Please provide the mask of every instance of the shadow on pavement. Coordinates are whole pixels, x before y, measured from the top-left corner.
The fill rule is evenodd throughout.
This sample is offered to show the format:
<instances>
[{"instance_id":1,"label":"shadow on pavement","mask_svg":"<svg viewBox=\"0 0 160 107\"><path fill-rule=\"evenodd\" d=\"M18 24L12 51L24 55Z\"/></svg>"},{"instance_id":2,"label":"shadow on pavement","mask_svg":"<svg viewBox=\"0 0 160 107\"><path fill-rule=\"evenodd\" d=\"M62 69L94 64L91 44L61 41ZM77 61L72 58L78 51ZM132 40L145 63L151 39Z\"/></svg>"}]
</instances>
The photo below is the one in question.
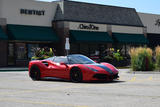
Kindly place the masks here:
<instances>
[{"instance_id":1,"label":"shadow on pavement","mask_svg":"<svg viewBox=\"0 0 160 107\"><path fill-rule=\"evenodd\" d=\"M80 82L80 83L89 84L113 84L122 83L126 81L115 80L113 81L90 81ZM60 82L71 83L75 83L73 82L69 80L67 80L56 78L45 78L39 81L43 81L46 82L44 81L49 82ZM76 83L76 84L80 84L78 83Z\"/></svg>"},{"instance_id":2,"label":"shadow on pavement","mask_svg":"<svg viewBox=\"0 0 160 107\"><path fill-rule=\"evenodd\" d=\"M109 84L118 83L122 83L126 81L121 81L115 80L113 81L108 81L110 82L106 81L97 81L85 82L83 83L94 84Z\"/></svg>"}]
</instances>

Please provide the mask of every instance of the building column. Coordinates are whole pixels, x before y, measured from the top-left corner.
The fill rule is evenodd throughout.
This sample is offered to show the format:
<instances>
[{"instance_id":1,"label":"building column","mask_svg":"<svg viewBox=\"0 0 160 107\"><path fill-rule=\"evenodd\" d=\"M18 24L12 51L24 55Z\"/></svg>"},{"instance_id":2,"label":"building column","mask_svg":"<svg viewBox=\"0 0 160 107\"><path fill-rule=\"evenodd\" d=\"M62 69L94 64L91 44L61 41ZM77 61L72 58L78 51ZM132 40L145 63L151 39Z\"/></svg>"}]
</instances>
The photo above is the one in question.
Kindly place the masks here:
<instances>
[{"instance_id":1,"label":"building column","mask_svg":"<svg viewBox=\"0 0 160 107\"><path fill-rule=\"evenodd\" d=\"M3 40L0 40L0 47L1 45L0 50L0 66L3 67L8 65L8 57L7 59L8 55L8 42Z\"/></svg>"},{"instance_id":2,"label":"building column","mask_svg":"<svg viewBox=\"0 0 160 107\"><path fill-rule=\"evenodd\" d=\"M8 65L8 40L0 40L0 66L4 66L3 67ZM7 29L6 31L6 23L7 23L5 18L0 18L0 26L1 26L3 31L6 33Z\"/></svg>"},{"instance_id":3,"label":"building column","mask_svg":"<svg viewBox=\"0 0 160 107\"><path fill-rule=\"evenodd\" d=\"M107 31L110 37L112 38L112 26L111 25L107 25ZM108 48L112 48L112 43L108 43L107 46Z\"/></svg>"},{"instance_id":4,"label":"building column","mask_svg":"<svg viewBox=\"0 0 160 107\"><path fill-rule=\"evenodd\" d=\"M143 33L146 38L147 38L147 27L143 27Z\"/></svg>"},{"instance_id":5,"label":"building column","mask_svg":"<svg viewBox=\"0 0 160 107\"><path fill-rule=\"evenodd\" d=\"M64 21L58 21L60 22L55 22L51 23L53 24L53 27L57 34L60 40L58 44L57 42L56 51L57 55L60 56L66 55L67 53L65 49L66 36L67 37L69 37L69 23Z\"/></svg>"}]
</instances>

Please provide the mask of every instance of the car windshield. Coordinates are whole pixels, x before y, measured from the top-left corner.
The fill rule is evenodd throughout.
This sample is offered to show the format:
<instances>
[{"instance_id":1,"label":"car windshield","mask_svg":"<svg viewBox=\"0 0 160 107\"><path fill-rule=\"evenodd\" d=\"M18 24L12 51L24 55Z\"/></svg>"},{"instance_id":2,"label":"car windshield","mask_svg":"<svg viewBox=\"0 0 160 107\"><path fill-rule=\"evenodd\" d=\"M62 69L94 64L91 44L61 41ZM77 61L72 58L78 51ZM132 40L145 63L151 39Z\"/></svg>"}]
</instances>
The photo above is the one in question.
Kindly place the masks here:
<instances>
[{"instance_id":1,"label":"car windshield","mask_svg":"<svg viewBox=\"0 0 160 107\"><path fill-rule=\"evenodd\" d=\"M95 64L95 62L87 57L82 55L69 55L68 58L70 64Z\"/></svg>"}]
</instances>

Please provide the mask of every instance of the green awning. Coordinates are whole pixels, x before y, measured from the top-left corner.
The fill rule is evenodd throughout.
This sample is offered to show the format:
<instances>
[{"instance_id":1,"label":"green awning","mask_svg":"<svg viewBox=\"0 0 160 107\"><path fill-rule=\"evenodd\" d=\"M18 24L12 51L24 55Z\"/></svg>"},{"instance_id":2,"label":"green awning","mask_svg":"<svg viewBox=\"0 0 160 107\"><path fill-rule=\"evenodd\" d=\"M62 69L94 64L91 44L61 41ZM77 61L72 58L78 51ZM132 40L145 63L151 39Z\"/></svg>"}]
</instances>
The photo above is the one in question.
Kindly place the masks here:
<instances>
[{"instance_id":1,"label":"green awning","mask_svg":"<svg viewBox=\"0 0 160 107\"><path fill-rule=\"evenodd\" d=\"M37 26L33 26L17 25L7 25L7 29L9 33L9 39L12 40L33 41L51 41L56 42L58 41L58 37L51 27L45 27Z\"/></svg>"},{"instance_id":2,"label":"green awning","mask_svg":"<svg viewBox=\"0 0 160 107\"><path fill-rule=\"evenodd\" d=\"M82 43L83 42L92 43L96 43L94 42L99 43L109 43L107 42L111 43L112 41L112 39L107 32L96 32L86 31L82 31L70 30L70 38L71 42Z\"/></svg>"},{"instance_id":3,"label":"green awning","mask_svg":"<svg viewBox=\"0 0 160 107\"><path fill-rule=\"evenodd\" d=\"M0 40L7 40L8 38L8 37L4 32L0 26Z\"/></svg>"},{"instance_id":4,"label":"green awning","mask_svg":"<svg viewBox=\"0 0 160 107\"><path fill-rule=\"evenodd\" d=\"M149 42L148 41L143 34L131 34L117 33L113 33L112 36L113 34L113 38L115 42L129 44L148 44Z\"/></svg>"}]
</instances>

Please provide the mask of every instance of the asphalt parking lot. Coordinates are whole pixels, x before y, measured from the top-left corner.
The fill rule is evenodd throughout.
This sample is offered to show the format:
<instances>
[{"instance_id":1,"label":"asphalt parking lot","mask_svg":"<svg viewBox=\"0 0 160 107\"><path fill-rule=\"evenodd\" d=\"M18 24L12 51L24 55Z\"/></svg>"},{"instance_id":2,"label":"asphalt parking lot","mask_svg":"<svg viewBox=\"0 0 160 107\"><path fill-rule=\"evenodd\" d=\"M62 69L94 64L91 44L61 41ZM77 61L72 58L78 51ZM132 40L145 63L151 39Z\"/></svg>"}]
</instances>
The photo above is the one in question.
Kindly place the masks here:
<instances>
[{"instance_id":1,"label":"asphalt parking lot","mask_svg":"<svg viewBox=\"0 0 160 107\"><path fill-rule=\"evenodd\" d=\"M32 81L28 76L28 71L22 72L0 72L0 107L160 107L160 73L127 73L128 70L120 69L120 79L113 82L107 83L74 83L67 81L57 80L53 79L41 81Z\"/></svg>"}]
</instances>

